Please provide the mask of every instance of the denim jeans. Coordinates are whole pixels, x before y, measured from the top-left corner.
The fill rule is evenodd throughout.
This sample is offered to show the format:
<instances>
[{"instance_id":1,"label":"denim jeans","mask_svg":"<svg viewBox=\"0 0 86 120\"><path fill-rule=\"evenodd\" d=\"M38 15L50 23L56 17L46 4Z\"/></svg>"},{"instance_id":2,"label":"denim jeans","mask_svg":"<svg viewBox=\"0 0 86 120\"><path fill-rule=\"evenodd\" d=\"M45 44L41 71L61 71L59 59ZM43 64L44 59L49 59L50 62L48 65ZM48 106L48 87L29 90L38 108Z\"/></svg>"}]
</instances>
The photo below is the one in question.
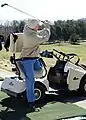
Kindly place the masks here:
<instances>
[{"instance_id":1,"label":"denim jeans","mask_svg":"<svg viewBox=\"0 0 86 120\"><path fill-rule=\"evenodd\" d=\"M35 102L34 88L35 83L34 72L34 68L39 70L40 69L41 69L40 63L39 63L38 59L32 59L34 60L29 59L31 60L24 60L20 61L20 66L21 64L20 70L21 68L23 72L25 77L26 83L26 90L27 98L28 102Z\"/></svg>"}]
</instances>

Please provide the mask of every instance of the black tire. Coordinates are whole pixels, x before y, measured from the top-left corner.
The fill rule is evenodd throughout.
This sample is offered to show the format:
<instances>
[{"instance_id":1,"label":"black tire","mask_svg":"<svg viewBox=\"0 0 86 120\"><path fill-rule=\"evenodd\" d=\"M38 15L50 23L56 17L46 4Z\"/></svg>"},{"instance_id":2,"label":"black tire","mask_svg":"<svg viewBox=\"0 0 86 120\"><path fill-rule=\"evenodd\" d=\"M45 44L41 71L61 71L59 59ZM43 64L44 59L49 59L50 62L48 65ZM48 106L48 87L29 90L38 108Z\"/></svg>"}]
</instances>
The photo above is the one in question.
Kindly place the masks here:
<instances>
[{"instance_id":1,"label":"black tire","mask_svg":"<svg viewBox=\"0 0 86 120\"><path fill-rule=\"evenodd\" d=\"M82 81L81 80L79 88L79 92L81 95L85 95L86 93L86 77L84 77Z\"/></svg>"},{"instance_id":2,"label":"black tire","mask_svg":"<svg viewBox=\"0 0 86 120\"><path fill-rule=\"evenodd\" d=\"M35 85L34 94L35 92L35 97L36 97L35 101L40 101L44 99L45 95L45 89L43 85L39 83L36 83Z\"/></svg>"},{"instance_id":3,"label":"black tire","mask_svg":"<svg viewBox=\"0 0 86 120\"><path fill-rule=\"evenodd\" d=\"M7 93L7 95L11 98L16 98L16 97L11 95Z\"/></svg>"},{"instance_id":4,"label":"black tire","mask_svg":"<svg viewBox=\"0 0 86 120\"><path fill-rule=\"evenodd\" d=\"M21 94L17 94L17 96L13 96L8 93L6 94L11 98L19 98L17 99L21 98Z\"/></svg>"},{"instance_id":5,"label":"black tire","mask_svg":"<svg viewBox=\"0 0 86 120\"><path fill-rule=\"evenodd\" d=\"M45 96L45 89L43 85L39 83L35 83L34 94L35 92L35 97L36 97L35 101L38 102L42 100L43 100L43 99ZM27 100L26 93L26 92L25 90L22 94L23 99L26 100Z\"/></svg>"}]
</instances>

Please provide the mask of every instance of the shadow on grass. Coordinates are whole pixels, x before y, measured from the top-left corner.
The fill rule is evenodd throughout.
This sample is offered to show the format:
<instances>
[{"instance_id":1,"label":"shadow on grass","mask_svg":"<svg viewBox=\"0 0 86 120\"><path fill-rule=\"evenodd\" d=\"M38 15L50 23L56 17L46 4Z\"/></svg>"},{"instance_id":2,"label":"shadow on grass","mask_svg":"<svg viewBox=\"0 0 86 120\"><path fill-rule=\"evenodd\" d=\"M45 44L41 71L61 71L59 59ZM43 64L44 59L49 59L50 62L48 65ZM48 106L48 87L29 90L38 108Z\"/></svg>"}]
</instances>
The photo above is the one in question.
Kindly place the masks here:
<instances>
[{"instance_id":1,"label":"shadow on grass","mask_svg":"<svg viewBox=\"0 0 86 120\"><path fill-rule=\"evenodd\" d=\"M0 103L1 107L2 106L1 110L2 109L0 112L0 118L3 120L31 120L28 115L28 117L27 118L27 113L29 116L29 113L31 113L30 109L29 109L27 101L23 100L24 99L13 98L7 97L9 98L2 99ZM51 95L53 94L49 95L51 94L45 96L45 99L43 101L36 103L36 107L42 108L44 106L48 103L53 104L57 102L61 102L66 104L68 102L72 103L77 102L83 100L85 100L86 98L85 96L80 96L75 92L62 92L57 95Z\"/></svg>"},{"instance_id":2,"label":"shadow on grass","mask_svg":"<svg viewBox=\"0 0 86 120\"><path fill-rule=\"evenodd\" d=\"M31 113L31 112L28 106L28 103L24 100L16 98L12 98L8 97L9 98L6 98L2 100L1 99L0 106L1 104L4 110L1 110L0 113L0 120L31 120L28 116L27 118L27 114L30 113ZM36 104L36 107L42 108L40 107L44 106L45 103L38 103L40 104Z\"/></svg>"},{"instance_id":3,"label":"shadow on grass","mask_svg":"<svg viewBox=\"0 0 86 120\"><path fill-rule=\"evenodd\" d=\"M49 102L53 102L54 103L56 102L69 103L67 102L71 103L78 102L84 100L86 100L86 95L80 95L78 92L74 91L70 92L70 91L61 92L61 91L56 94L58 95L47 95L46 99L47 103Z\"/></svg>"}]
</instances>

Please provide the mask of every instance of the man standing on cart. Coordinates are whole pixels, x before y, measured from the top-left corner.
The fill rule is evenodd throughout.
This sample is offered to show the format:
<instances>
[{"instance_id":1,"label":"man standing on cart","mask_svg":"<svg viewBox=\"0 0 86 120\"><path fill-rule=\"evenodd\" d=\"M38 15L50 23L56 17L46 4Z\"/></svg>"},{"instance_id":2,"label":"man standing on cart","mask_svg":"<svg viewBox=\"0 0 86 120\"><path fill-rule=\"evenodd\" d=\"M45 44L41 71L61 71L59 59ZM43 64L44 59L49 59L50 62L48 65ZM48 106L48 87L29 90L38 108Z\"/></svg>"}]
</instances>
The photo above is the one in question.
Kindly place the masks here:
<instances>
[{"instance_id":1,"label":"man standing on cart","mask_svg":"<svg viewBox=\"0 0 86 120\"><path fill-rule=\"evenodd\" d=\"M40 44L42 44L44 42L49 40L50 34L50 30L47 24L48 23L43 22L45 23L43 23L44 27L42 30L39 30L39 20L33 19L29 19L27 23L24 28L23 32L24 34L24 38L23 45L20 57L21 61L20 60L22 67L23 65L23 71L25 76L26 84L26 91L27 99L29 104L29 108L33 111L35 111L35 102L34 87L35 82L34 73L34 66L36 63L37 68L40 69L40 65L39 65L37 60L38 60L40 50L39 48Z\"/></svg>"}]
</instances>

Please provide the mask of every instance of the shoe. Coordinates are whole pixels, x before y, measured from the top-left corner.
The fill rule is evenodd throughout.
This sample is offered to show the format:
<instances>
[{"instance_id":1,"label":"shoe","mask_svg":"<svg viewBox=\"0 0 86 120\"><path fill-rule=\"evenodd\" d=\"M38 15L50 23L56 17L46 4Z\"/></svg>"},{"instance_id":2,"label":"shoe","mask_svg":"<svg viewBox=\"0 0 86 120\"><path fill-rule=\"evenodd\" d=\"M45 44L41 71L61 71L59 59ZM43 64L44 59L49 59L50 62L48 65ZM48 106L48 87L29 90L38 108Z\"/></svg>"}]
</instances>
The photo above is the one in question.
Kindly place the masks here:
<instances>
[{"instance_id":1,"label":"shoe","mask_svg":"<svg viewBox=\"0 0 86 120\"><path fill-rule=\"evenodd\" d=\"M31 109L35 109L35 103L33 102L29 102L29 108Z\"/></svg>"},{"instance_id":2,"label":"shoe","mask_svg":"<svg viewBox=\"0 0 86 120\"><path fill-rule=\"evenodd\" d=\"M41 110L39 108L35 108L35 103L31 102L30 104L29 102L29 106L30 112L39 112Z\"/></svg>"},{"instance_id":3,"label":"shoe","mask_svg":"<svg viewBox=\"0 0 86 120\"><path fill-rule=\"evenodd\" d=\"M34 108L30 109L30 112L39 112L41 110L38 108Z\"/></svg>"}]
</instances>

